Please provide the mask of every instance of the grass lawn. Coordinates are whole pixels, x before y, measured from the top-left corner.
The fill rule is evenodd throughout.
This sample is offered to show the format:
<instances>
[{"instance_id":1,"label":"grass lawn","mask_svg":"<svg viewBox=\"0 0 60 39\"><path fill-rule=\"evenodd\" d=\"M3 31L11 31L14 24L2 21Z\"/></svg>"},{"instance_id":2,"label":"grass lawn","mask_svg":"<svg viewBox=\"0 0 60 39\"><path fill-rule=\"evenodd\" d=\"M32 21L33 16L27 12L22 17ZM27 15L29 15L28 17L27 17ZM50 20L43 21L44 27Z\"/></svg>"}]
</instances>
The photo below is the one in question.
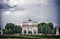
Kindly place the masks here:
<instances>
[{"instance_id":1,"label":"grass lawn","mask_svg":"<svg viewBox=\"0 0 60 39\"><path fill-rule=\"evenodd\" d=\"M60 38L50 38L38 37L32 37L20 38L13 38L7 37L9 38L0 38L1 39L60 39Z\"/></svg>"},{"instance_id":2,"label":"grass lawn","mask_svg":"<svg viewBox=\"0 0 60 39\"><path fill-rule=\"evenodd\" d=\"M58 36L50 36L38 35L10 35L8 36L0 36L0 39L56 39L60 39L59 37L57 38L56 37Z\"/></svg>"}]
</instances>

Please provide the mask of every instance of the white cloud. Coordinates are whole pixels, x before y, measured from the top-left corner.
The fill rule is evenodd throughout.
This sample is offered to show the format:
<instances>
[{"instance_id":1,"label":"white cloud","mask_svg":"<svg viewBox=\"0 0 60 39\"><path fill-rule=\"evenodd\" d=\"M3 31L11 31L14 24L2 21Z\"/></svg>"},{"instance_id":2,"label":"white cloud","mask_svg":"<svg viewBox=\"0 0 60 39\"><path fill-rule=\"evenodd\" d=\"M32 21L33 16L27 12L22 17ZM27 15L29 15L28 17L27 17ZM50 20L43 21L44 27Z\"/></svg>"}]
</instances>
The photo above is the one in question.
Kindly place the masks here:
<instances>
[{"instance_id":1,"label":"white cloud","mask_svg":"<svg viewBox=\"0 0 60 39\"><path fill-rule=\"evenodd\" d=\"M47 1L49 0L17 0L18 4L23 5L31 5L40 3L41 4L47 4L48 2Z\"/></svg>"},{"instance_id":2,"label":"white cloud","mask_svg":"<svg viewBox=\"0 0 60 39\"><path fill-rule=\"evenodd\" d=\"M4 0L4 4L5 3L12 7L16 5L17 5L17 0Z\"/></svg>"},{"instance_id":3,"label":"white cloud","mask_svg":"<svg viewBox=\"0 0 60 39\"><path fill-rule=\"evenodd\" d=\"M17 0L17 7L19 7L18 10L20 8L21 10L21 8L25 9L29 9L27 10L34 8L38 5L41 5L39 6L43 5L47 5L48 4L48 0Z\"/></svg>"},{"instance_id":4,"label":"white cloud","mask_svg":"<svg viewBox=\"0 0 60 39\"><path fill-rule=\"evenodd\" d=\"M4 11L4 15L10 15L10 11L6 11L5 13Z\"/></svg>"},{"instance_id":5,"label":"white cloud","mask_svg":"<svg viewBox=\"0 0 60 39\"><path fill-rule=\"evenodd\" d=\"M40 0L39 3L44 5L45 3L45 5L48 4L48 0Z\"/></svg>"},{"instance_id":6,"label":"white cloud","mask_svg":"<svg viewBox=\"0 0 60 39\"><path fill-rule=\"evenodd\" d=\"M23 5L31 5L37 2L35 1L37 0L17 0L18 4Z\"/></svg>"}]
</instances>

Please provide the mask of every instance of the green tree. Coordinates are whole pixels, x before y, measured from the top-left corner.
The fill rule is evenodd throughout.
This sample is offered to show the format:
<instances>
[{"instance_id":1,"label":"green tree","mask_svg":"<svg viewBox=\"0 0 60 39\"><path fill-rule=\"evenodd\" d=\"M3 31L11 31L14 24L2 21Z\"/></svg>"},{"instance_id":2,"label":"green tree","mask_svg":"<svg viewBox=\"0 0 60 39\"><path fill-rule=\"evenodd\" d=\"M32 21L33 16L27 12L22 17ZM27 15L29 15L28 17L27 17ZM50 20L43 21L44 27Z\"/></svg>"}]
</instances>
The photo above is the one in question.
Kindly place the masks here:
<instances>
[{"instance_id":1,"label":"green tree","mask_svg":"<svg viewBox=\"0 0 60 39\"><path fill-rule=\"evenodd\" d=\"M43 27L45 31L45 34L49 34L47 33L51 32L51 29L47 24L44 26Z\"/></svg>"},{"instance_id":2,"label":"green tree","mask_svg":"<svg viewBox=\"0 0 60 39\"><path fill-rule=\"evenodd\" d=\"M48 34L46 33L51 33L53 29L53 24L51 23L46 23L42 22L44 23L39 23L38 26L38 31L39 33L43 33Z\"/></svg>"},{"instance_id":3,"label":"green tree","mask_svg":"<svg viewBox=\"0 0 60 39\"><path fill-rule=\"evenodd\" d=\"M52 34L56 34L56 31L57 27L54 27L52 31Z\"/></svg>"},{"instance_id":4,"label":"green tree","mask_svg":"<svg viewBox=\"0 0 60 39\"><path fill-rule=\"evenodd\" d=\"M60 33L60 26L59 28L59 35Z\"/></svg>"},{"instance_id":5,"label":"green tree","mask_svg":"<svg viewBox=\"0 0 60 39\"><path fill-rule=\"evenodd\" d=\"M7 23L5 27L6 33L13 33L14 31L14 24L10 23Z\"/></svg>"},{"instance_id":6,"label":"green tree","mask_svg":"<svg viewBox=\"0 0 60 39\"><path fill-rule=\"evenodd\" d=\"M7 33L11 34L16 33L21 33L22 28L18 25L16 25L12 23L7 23L5 27L6 34Z\"/></svg>"},{"instance_id":7,"label":"green tree","mask_svg":"<svg viewBox=\"0 0 60 39\"><path fill-rule=\"evenodd\" d=\"M40 33L44 33L45 32L43 26L45 26L47 24L43 22L41 23L39 23L38 26L38 32Z\"/></svg>"},{"instance_id":8,"label":"green tree","mask_svg":"<svg viewBox=\"0 0 60 39\"><path fill-rule=\"evenodd\" d=\"M51 23L47 23L48 29L49 27L48 33L52 33L53 31L53 23L49 22Z\"/></svg>"},{"instance_id":9,"label":"green tree","mask_svg":"<svg viewBox=\"0 0 60 39\"><path fill-rule=\"evenodd\" d=\"M53 23L47 23L47 27L48 25L52 30L53 28Z\"/></svg>"},{"instance_id":10,"label":"green tree","mask_svg":"<svg viewBox=\"0 0 60 39\"><path fill-rule=\"evenodd\" d=\"M15 33L21 33L22 29L19 25L15 25Z\"/></svg>"}]
</instances>

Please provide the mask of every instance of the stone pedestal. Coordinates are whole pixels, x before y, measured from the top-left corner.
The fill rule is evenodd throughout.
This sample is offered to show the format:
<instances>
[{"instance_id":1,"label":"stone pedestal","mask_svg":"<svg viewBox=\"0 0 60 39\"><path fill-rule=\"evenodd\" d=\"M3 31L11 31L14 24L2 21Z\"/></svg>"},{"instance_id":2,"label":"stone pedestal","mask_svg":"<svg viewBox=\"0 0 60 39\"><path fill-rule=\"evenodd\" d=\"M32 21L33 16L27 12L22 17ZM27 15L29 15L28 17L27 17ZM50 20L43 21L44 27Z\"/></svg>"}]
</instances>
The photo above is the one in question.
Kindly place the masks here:
<instances>
[{"instance_id":1,"label":"stone pedestal","mask_svg":"<svg viewBox=\"0 0 60 39\"><path fill-rule=\"evenodd\" d=\"M1 28L0 33L0 35L3 35L3 30Z\"/></svg>"},{"instance_id":2,"label":"stone pedestal","mask_svg":"<svg viewBox=\"0 0 60 39\"><path fill-rule=\"evenodd\" d=\"M59 31L57 27L56 31L56 35L59 35Z\"/></svg>"}]
</instances>

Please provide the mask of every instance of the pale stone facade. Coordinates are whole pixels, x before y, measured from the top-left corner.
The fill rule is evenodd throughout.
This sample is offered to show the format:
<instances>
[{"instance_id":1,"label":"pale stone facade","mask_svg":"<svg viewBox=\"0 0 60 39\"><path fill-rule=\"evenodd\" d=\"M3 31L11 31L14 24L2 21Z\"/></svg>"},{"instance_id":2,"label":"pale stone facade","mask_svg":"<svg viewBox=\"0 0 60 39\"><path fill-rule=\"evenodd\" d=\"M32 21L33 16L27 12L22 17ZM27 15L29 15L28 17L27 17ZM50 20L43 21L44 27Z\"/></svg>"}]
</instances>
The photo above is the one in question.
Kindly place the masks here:
<instances>
[{"instance_id":1,"label":"pale stone facade","mask_svg":"<svg viewBox=\"0 0 60 39\"><path fill-rule=\"evenodd\" d=\"M38 34L38 31L37 22L34 22L30 20L27 22L23 22L22 29L22 34Z\"/></svg>"}]
</instances>

